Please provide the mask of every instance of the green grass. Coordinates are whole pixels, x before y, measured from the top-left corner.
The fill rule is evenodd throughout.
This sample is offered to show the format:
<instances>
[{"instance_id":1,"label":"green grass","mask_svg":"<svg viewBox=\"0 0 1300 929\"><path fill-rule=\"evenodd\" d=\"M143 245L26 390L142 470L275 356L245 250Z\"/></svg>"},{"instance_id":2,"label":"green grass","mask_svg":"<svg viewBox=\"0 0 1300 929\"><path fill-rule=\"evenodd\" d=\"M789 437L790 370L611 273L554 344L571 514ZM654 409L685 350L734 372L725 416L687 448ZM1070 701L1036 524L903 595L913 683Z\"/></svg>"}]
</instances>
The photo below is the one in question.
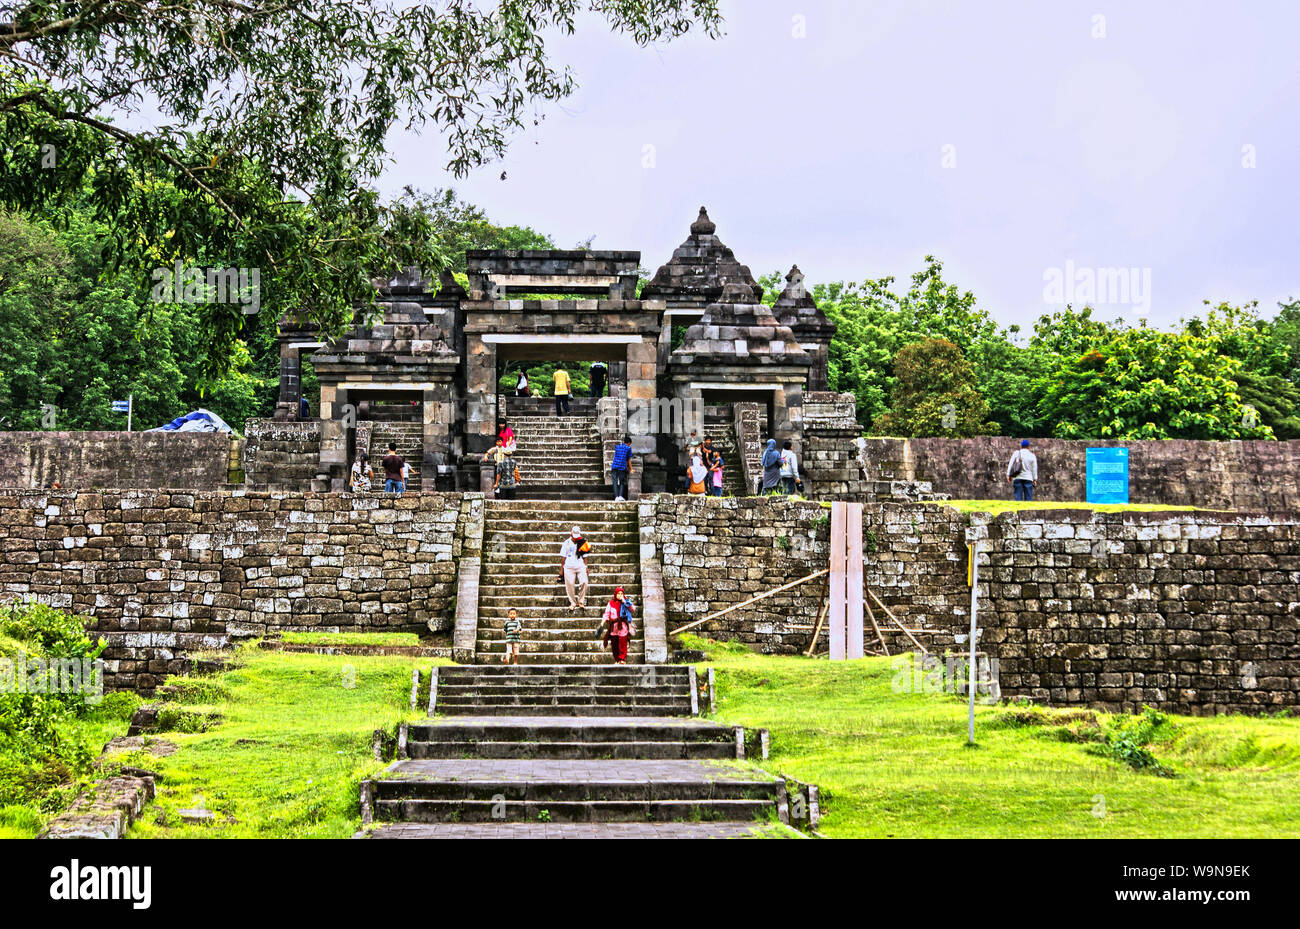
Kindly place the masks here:
<instances>
[{"instance_id":1,"label":"green grass","mask_svg":"<svg viewBox=\"0 0 1300 929\"><path fill-rule=\"evenodd\" d=\"M1098 504L1083 502L1066 502L1042 500L1028 501L1000 500L949 500L939 501L940 505L951 507L965 513L988 513L996 515L1000 513L1027 510L1078 509L1100 512L1142 512L1193 511L1196 507L1145 503L1115 504Z\"/></svg>"},{"instance_id":2,"label":"green grass","mask_svg":"<svg viewBox=\"0 0 1300 929\"><path fill-rule=\"evenodd\" d=\"M194 689L192 709L220 713L221 721L204 732L159 734L180 747L178 752L162 759L137 752L123 760L162 773L156 798L132 830L132 837L347 837L359 830L359 782L384 767L371 754L371 735L376 728L393 732L400 721L418 717L408 710L412 668L420 667L427 695L427 669L433 660L402 657L346 657L259 651L247 647L239 653L238 666L222 673L211 686ZM183 824L178 811L201 807L216 813L213 823Z\"/></svg>"},{"instance_id":3,"label":"green grass","mask_svg":"<svg viewBox=\"0 0 1300 929\"><path fill-rule=\"evenodd\" d=\"M297 644L327 646L419 646L420 642L418 635L411 633L360 633L286 632L279 638L286 644Z\"/></svg>"},{"instance_id":4,"label":"green grass","mask_svg":"<svg viewBox=\"0 0 1300 929\"><path fill-rule=\"evenodd\" d=\"M1156 728L1147 749L1175 775L1165 778L1101 754L1103 733L1133 718L1005 706L977 707L977 748L966 747L966 703L953 695L894 693L892 659L873 658L850 662L754 655L735 645L723 646L684 636L688 646L707 650L718 675L719 717L726 722L770 729L772 752L767 768L819 785L823 799L822 833L834 837L1300 837L1300 718L1172 717Z\"/></svg>"},{"instance_id":5,"label":"green grass","mask_svg":"<svg viewBox=\"0 0 1300 929\"><path fill-rule=\"evenodd\" d=\"M21 785L27 797L19 802L0 802L0 839L33 838L42 830L50 817L70 804L77 794L95 778L92 763L105 743L127 731L131 715L142 701L135 694L108 694L99 706L91 708L82 716L62 718L54 725L62 752L41 757L12 751L10 745L0 742L0 778L10 785Z\"/></svg>"}]
</instances>

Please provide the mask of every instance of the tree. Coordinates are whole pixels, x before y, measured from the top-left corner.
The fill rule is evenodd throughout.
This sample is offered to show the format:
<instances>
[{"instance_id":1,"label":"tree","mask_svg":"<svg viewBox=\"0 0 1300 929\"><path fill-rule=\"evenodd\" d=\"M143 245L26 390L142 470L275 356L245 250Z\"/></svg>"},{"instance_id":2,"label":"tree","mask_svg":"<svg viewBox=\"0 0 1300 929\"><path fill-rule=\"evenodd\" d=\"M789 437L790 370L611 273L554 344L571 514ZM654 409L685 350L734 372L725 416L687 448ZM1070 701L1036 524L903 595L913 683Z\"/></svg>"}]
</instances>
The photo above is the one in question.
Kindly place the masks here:
<instances>
[{"instance_id":1,"label":"tree","mask_svg":"<svg viewBox=\"0 0 1300 929\"><path fill-rule=\"evenodd\" d=\"M946 340L931 338L904 347L896 356L894 365L895 381L891 395L892 403L890 411L878 417L872 429L876 434L907 437L934 436L967 437L986 433L994 425L984 421L989 407L978 389L974 370L958 346Z\"/></svg>"},{"instance_id":2,"label":"tree","mask_svg":"<svg viewBox=\"0 0 1300 929\"><path fill-rule=\"evenodd\" d=\"M0 204L58 218L87 195L99 219L113 222L113 259L145 275L180 263L205 268L259 269L261 312L271 318L292 310L337 333L350 325L356 304L373 304L372 277L415 265L436 272L446 264L417 211L384 205L362 182L381 171L388 134L399 125L436 130L447 140L449 168L458 176L499 156L538 102L562 100L576 86L571 72L551 66L545 36L575 32L578 4L570 0L499 0L493 10L474 0L406 3L395 0L169 0L0 0ZM590 9L641 46L701 28L709 37L720 34L717 0L591 0ZM227 369L243 324L241 306L204 303L200 316L209 341L209 377ZM149 105L160 115L154 126L141 130L129 117Z\"/></svg>"},{"instance_id":3,"label":"tree","mask_svg":"<svg viewBox=\"0 0 1300 929\"><path fill-rule=\"evenodd\" d=\"M855 394L859 422L870 423L889 410L895 357L904 346L929 338L945 339L971 357L984 341L1000 338L996 325L987 312L976 307L975 296L943 281L941 261L927 255L925 268L913 275L907 292L895 293L893 276L857 283L818 284L812 289L815 300L838 329L829 346L829 381L831 389ZM779 275L764 276L765 295L774 300L779 291Z\"/></svg>"},{"instance_id":4,"label":"tree","mask_svg":"<svg viewBox=\"0 0 1300 929\"><path fill-rule=\"evenodd\" d=\"M1234 379L1242 368L1241 361L1219 354L1219 344L1214 338L1188 333L1170 333L1143 327L1116 331L1080 355L1055 355L1053 368L1041 384L1041 411L1058 438L1161 439L1165 438L1218 439L1273 438L1272 430L1251 418L1245 410Z\"/></svg>"}]
</instances>

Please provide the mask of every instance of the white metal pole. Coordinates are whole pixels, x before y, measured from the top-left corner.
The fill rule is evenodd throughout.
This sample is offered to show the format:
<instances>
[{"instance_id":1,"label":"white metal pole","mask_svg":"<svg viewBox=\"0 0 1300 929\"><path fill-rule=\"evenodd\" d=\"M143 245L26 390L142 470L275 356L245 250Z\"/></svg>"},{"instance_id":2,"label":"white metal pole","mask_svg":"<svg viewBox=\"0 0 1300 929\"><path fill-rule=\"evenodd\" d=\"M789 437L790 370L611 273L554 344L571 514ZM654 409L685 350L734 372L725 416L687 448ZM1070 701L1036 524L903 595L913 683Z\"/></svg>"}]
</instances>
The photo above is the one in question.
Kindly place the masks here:
<instances>
[{"instance_id":1,"label":"white metal pole","mask_svg":"<svg viewBox=\"0 0 1300 929\"><path fill-rule=\"evenodd\" d=\"M971 745L975 744L974 713L975 706L976 676L975 670L976 660L978 565L979 543L975 540L970 547L971 569L971 595L969 656L968 675L969 704L968 723L968 741Z\"/></svg>"},{"instance_id":2,"label":"white metal pole","mask_svg":"<svg viewBox=\"0 0 1300 929\"><path fill-rule=\"evenodd\" d=\"M127 431L130 432L132 428L133 404L133 393L130 393L128 400L128 426Z\"/></svg>"}]
</instances>

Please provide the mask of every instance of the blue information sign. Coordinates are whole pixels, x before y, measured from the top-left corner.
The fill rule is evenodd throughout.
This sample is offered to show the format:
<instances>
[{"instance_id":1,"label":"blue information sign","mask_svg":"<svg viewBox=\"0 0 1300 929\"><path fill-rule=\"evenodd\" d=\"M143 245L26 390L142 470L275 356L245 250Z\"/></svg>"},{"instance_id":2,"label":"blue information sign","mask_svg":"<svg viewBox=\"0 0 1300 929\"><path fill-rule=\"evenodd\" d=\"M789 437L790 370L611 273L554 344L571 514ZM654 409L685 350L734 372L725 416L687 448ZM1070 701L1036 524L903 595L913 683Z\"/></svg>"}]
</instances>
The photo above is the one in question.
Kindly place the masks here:
<instances>
[{"instance_id":1,"label":"blue information sign","mask_svg":"<svg viewBox=\"0 0 1300 929\"><path fill-rule=\"evenodd\" d=\"M111 407L114 412L128 412L130 408L129 401L111 401Z\"/></svg>"},{"instance_id":2,"label":"blue information sign","mask_svg":"<svg viewBox=\"0 0 1300 929\"><path fill-rule=\"evenodd\" d=\"M1129 503L1129 448L1087 448L1086 453L1086 483L1087 503Z\"/></svg>"}]
</instances>

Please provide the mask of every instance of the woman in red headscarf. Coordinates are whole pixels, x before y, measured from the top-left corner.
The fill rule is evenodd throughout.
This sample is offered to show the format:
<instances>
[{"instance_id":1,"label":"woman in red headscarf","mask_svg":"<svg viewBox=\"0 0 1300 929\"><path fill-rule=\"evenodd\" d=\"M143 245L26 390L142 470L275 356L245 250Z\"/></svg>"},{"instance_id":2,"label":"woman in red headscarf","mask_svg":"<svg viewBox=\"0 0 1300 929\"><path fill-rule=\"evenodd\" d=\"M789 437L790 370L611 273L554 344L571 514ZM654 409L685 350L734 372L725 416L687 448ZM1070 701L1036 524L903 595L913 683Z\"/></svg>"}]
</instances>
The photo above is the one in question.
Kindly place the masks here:
<instances>
[{"instance_id":1,"label":"woman in red headscarf","mask_svg":"<svg viewBox=\"0 0 1300 929\"><path fill-rule=\"evenodd\" d=\"M606 628L604 636L606 643L610 645L615 663L624 665L627 660L629 642L633 633L632 616L635 610L633 604L625 597L624 587L617 587L613 597L606 607L603 619Z\"/></svg>"}]
</instances>

